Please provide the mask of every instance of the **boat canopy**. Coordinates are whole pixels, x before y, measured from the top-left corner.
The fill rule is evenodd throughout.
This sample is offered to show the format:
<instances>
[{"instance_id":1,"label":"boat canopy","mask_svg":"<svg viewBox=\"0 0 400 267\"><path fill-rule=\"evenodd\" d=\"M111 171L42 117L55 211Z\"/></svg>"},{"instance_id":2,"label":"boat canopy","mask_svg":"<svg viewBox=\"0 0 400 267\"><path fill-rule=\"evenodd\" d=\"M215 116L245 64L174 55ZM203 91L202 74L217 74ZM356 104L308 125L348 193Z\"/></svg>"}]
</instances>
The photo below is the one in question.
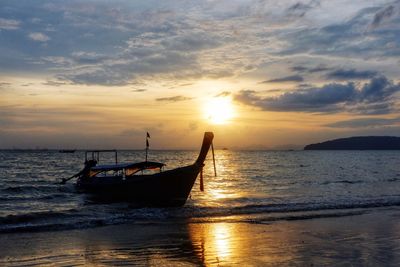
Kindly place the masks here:
<instances>
[{"instance_id":1,"label":"boat canopy","mask_svg":"<svg viewBox=\"0 0 400 267\"><path fill-rule=\"evenodd\" d=\"M157 162L152 162L146 161L148 162L130 163L113 164L109 165L99 165L91 168L92 171L116 171L124 169L136 169L140 170L145 169L154 169L161 168L166 165L165 164Z\"/></svg>"},{"instance_id":2,"label":"boat canopy","mask_svg":"<svg viewBox=\"0 0 400 267\"><path fill-rule=\"evenodd\" d=\"M93 167L90 170L90 177L96 176L98 174L103 172L112 171L120 171L122 170L124 172L126 176L130 176L134 174L139 171L157 169L161 169L165 164L157 162L152 162L146 161L148 162L130 163L117 164L107 165L101 165Z\"/></svg>"}]
</instances>

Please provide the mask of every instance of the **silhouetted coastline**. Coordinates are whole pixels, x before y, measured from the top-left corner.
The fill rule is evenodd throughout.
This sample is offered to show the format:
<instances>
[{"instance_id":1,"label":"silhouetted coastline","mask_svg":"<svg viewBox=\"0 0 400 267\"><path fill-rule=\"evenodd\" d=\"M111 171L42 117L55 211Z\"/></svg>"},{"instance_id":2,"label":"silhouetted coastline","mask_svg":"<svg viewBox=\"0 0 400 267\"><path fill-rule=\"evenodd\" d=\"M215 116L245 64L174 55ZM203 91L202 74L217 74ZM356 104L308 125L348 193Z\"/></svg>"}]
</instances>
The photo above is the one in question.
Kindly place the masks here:
<instances>
[{"instance_id":1,"label":"silhouetted coastline","mask_svg":"<svg viewBox=\"0 0 400 267\"><path fill-rule=\"evenodd\" d=\"M400 137L388 136L356 136L358 137L343 138L327 141L319 143L306 145L303 150L400 150Z\"/></svg>"}]
</instances>

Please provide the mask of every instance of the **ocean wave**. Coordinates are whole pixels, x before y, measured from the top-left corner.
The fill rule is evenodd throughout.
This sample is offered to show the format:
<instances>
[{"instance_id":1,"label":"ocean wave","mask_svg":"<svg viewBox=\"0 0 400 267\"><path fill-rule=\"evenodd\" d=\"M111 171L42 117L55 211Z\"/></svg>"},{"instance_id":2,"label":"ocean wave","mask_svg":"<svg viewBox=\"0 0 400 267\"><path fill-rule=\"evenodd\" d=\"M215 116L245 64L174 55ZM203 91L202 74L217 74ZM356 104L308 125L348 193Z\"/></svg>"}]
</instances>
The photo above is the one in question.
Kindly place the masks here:
<instances>
[{"instance_id":1,"label":"ocean wave","mask_svg":"<svg viewBox=\"0 0 400 267\"><path fill-rule=\"evenodd\" d=\"M400 178L390 178L385 180L387 182L395 182L400 181Z\"/></svg>"},{"instance_id":2,"label":"ocean wave","mask_svg":"<svg viewBox=\"0 0 400 267\"><path fill-rule=\"evenodd\" d=\"M0 225L0 233L11 233L34 232L54 231L78 229L83 229L111 225L116 225L125 223L141 225L144 224L178 224L199 223L222 222L232 223L269 224L273 222L281 221L305 220L337 217L352 216L365 214L368 211L362 210L358 210L356 211L349 211L330 213L322 212L291 214L280 214L272 213L267 216L260 216L255 218L239 216L209 216L189 218L181 217L174 217L165 219L160 221L153 218L147 218L147 220L139 219L132 220L132 218L124 217L82 220L66 221L53 223L49 222L43 222L35 224L31 222L15 224Z\"/></svg>"},{"instance_id":3,"label":"ocean wave","mask_svg":"<svg viewBox=\"0 0 400 267\"><path fill-rule=\"evenodd\" d=\"M75 222L74 224L63 222L65 223L50 223L34 224L30 223L14 225L10 225L0 226L0 233L9 233L32 232L56 231L64 230L81 229L110 225L106 220L90 220L92 221L87 221Z\"/></svg>"},{"instance_id":4,"label":"ocean wave","mask_svg":"<svg viewBox=\"0 0 400 267\"><path fill-rule=\"evenodd\" d=\"M338 180L336 181L326 181L320 184L326 185L329 184L355 184L364 183L368 181L360 180Z\"/></svg>"},{"instance_id":5,"label":"ocean wave","mask_svg":"<svg viewBox=\"0 0 400 267\"><path fill-rule=\"evenodd\" d=\"M84 211L73 209L60 212L39 212L17 215L9 215L4 217L0 217L0 232L50 231L59 230L88 228L92 227L125 223L185 223L189 222L234 221L254 223L264 223L281 220L302 220L318 218L346 216L361 214L368 211L368 209L395 206L400 206L400 199L389 200L382 199L363 202L343 203L293 203L271 204L247 205L235 207L209 207L187 206L180 208L130 208L125 206L121 207L109 207L105 205L98 206L94 205Z\"/></svg>"},{"instance_id":6,"label":"ocean wave","mask_svg":"<svg viewBox=\"0 0 400 267\"><path fill-rule=\"evenodd\" d=\"M366 213L368 211L362 210L359 210L355 211L336 212L332 213L310 213L306 214L302 213L298 214L290 214L279 216L272 216L264 218L263 217L254 219L243 219L235 220L235 221L247 223L258 224L270 224L271 222L280 221L285 221L308 220L313 219L332 218L350 216L361 215Z\"/></svg>"},{"instance_id":7,"label":"ocean wave","mask_svg":"<svg viewBox=\"0 0 400 267\"><path fill-rule=\"evenodd\" d=\"M51 193L58 189L56 185L21 185L17 186L9 186L3 189L1 189L2 192L7 193L14 193L12 194L19 193L27 193L46 192Z\"/></svg>"},{"instance_id":8,"label":"ocean wave","mask_svg":"<svg viewBox=\"0 0 400 267\"><path fill-rule=\"evenodd\" d=\"M38 220L47 220L56 218L58 219L62 218L66 218L74 216L72 213L78 211L74 209L69 209L71 210L60 212L48 211L40 212L36 212L23 214L9 215L2 217L0 217L0 225L6 224L27 223L27 222L31 223Z\"/></svg>"},{"instance_id":9,"label":"ocean wave","mask_svg":"<svg viewBox=\"0 0 400 267\"><path fill-rule=\"evenodd\" d=\"M52 194L47 194L42 196L28 195L9 195L0 196L0 201L29 201L27 200L34 201L51 200L58 199L62 199L66 197L66 194L64 193L56 193Z\"/></svg>"},{"instance_id":10,"label":"ocean wave","mask_svg":"<svg viewBox=\"0 0 400 267\"><path fill-rule=\"evenodd\" d=\"M317 203L313 202L309 203L298 203L278 204L256 205L247 205L231 209L231 213L239 215L242 214L260 213L283 212L304 212L311 211L334 210L363 209L384 207L395 206L400 206L400 198L397 198L393 200L385 199L370 200L358 201L344 201L341 203L320 203L322 202Z\"/></svg>"}]
</instances>

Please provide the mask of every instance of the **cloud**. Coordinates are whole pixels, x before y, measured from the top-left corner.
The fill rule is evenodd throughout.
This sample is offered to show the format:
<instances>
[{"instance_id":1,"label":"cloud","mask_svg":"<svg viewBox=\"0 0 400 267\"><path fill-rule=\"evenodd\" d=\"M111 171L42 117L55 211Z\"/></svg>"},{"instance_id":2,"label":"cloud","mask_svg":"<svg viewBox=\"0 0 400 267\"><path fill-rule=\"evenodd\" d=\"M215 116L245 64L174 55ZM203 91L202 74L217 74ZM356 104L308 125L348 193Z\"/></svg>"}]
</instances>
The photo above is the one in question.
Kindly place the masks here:
<instances>
[{"instance_id":1,"label":"cloud","mask_svg":"<svg viewBox=\"0 0 400 267\"><path fill-rule=\"evenodd\" d=\"M38 32L34 32L32 33L31 33L27 36L31 39L38 42L46 42L50 40L51 38L48 36L42 33Z\"/></svg>"},{"instance_id":2,"label":"cloud","mask_svg":"<svg viewBox=\"0 0 400 267\"><path fill-rule=\"evenodd\" d=\"M94 52L90 52L79 51L71 53L71 56L74 61L79 64L95 64L100 63L107 59L108 58L106 55L100 54Z\"/></svg>"},{"instance_id":3,"label":"cloud","mask_svg":"<svg viewBox=\"0 0 400 267\"><path fill-rule=\"evenodd\" d=\"M127 129L123 130L118 134L121 136L136 137L143 136L143 132L144 133L147 131L143 129L139 129L133 128L131 129Z\"/></svg>"},{"instance_id":4,"label":"cloud","mask_svg":"<svg viewBox=\"0 0 400 267\"><path fill-rule=\"evenodd\" d=\"M56 129L64 128L77 129L81 129L87 127L91 127L97 124L96 119L99 118L106 119L103 113L76 108L75 109L60 107L42 107L38 108L33 106L19 105L12 105L8 106L0 106L0 117L6 122L8 127L6 130L18 130L41 129L46 132L49 128Z\"/></svg>"},{"instance_id":5,"label":"cloud","mask_svg":"<svg viewBox=\"0 0 400 267\"><path fill-rule=\"evenodd\" d=\"M143 40L139 41L134 44L129 42L128 47L123 51L107 57L103 55L92 53L73 53L74 65L65 70L59 77L77 84L117 86L128 84L132 82L139 76L144 77L157 75L158 78L180 79L183 78L197 78L208 73L203 71L197 60L197 55L194 53L175 51L166 49L158 43L161 39L157 39L157 43L145 46L142 44ZM207 75L214 75L210 71ZM86 67L82 68L83 64Z\"/></svg>"},{"instance_id":6,"label":"cloud","mask_svg":"<svg viewBox=\"0 0 400 267\"><path fill-rule=\"evenodd\" d=\"M5 3L6 8L0 9L0 17L10 17L10 12L15 21L1 19L0 25L10 28L24 27L19 31L4 31L5 37L0 44L0 68L10 71L25 71L35 73L48 73L76 84L101 85L126 85L138 80L164 81L169 80L189 82L203 78L215 79L256 74L261 82L260 73L265 73L271 61L297 65L296 56L322 55L317 63L330 64L329 60L337 60L336 65L345 66L347 59L355 57L371 58L390 54L391 58L400 54L398 24L394 23L384 31L366 31L378 11L387 9L379 2L359 1L343 4L330 1L284 1L277 6L272 0L254 1L190 1L183 4L170 0L158 6L151 1L143 2L119 1L117 5L102 1L80 1L57 3L45 0L39 4L27 2L19 5L12 1ZM33 40L46 43L46 50L23 41L30 32ZM315 64L314 68L306 65L302 72L311 73L328 70ZM292 77L290 73L278 73L277 83L281 77ZM395 13L390 16L390 21L397 22ZM346 58L337 59L338 55ZM298 82L298 78L290 81ZM301 72L300 67L295 72Z\"/></svg>"},{"instance_id":7,"label":"cloud","mask_svg":"<svg viewBox=\"0 0 400 267\"><path fill-rule=\"evenodd\" d=\"M222 44L212 34L200 31L194 32L188 32L184 34L176 36L172 38L165 38L165 40L160 43L166 48L164 49L179 51L188 51L190 52L214 48Z\"/></svg>"},{"instance_id":8,"label":"cloud","mask_svg":"<svg viewBox=\"0 0 400 267\"><path fill-rule=\"evenodd\" d=\"M11 85L11 83L5 82L0 82L0 88L3 87L7 87Z\"/></svg>"},{"instance_id":9,"label":"cloud","mask_svg":"<svg viewBox=\"0 0 400 267\"><path fill-rule=\"evenodd\" d=\"M181 84L177 86L184 87L189 86L194 84L192 83L183 83L185 84Z\"/></svg>"},{"instance_id":10,"label":"cloud","mask_svg":"<svg viewBox=\"0 0 400 267\"><path fill-rule=\"evenodd\" d=\"M295 91L286 92L277 96L271 97L261 97L255 91L249 90L243 90L235 95L235 100L241 103L257 107L264 110L288 112L292 111L317 113L340 112L350 112L364 114L385 114L390 112L394 107L393 98L394 94L400 91L400 84L395 84L383 76L378 76L373 78L367 83L360 85L350 82L344 84L338 83L332 83L319 87L300 88Z\"/></svg>"},{"instance_id":11,"label":"cloud","mask_svg":"<svg viewBox=\"0 0 400 267\"><path fill-rule=\"evenodd\" d=\"M19 29L20 25L20 21L11 19L8 19L0 18L0 30L15 30Z\"/></svg>"},{"instance_id":12,"label":"cloud","mask_svg":"<svg viewBox=\"0 0 400 267\"><path fill-rule=\"evenodd\" d=\"M293 76L288 76L280 78L272 79L261 82L262 83L273 83L290 82L300 82L304 81L304 78L302 76L298 75L291 75Z\"/></svg>"},{"instance_id":13,"label":"cloud","mask_svg":"<svg viewBox=\"0 0 400 267\"><path fill-rule=\"evenodd\" d=\"M68 81L75 84L97 85L116 86L120 86L124 85L129 84L130 80L133 79L134 75L133 73L129 73L128 70L121 68L114 68L105 66L103 67L98 67L95 66L91 67L87 67L82 69L78 69L70 71L63 74L58 75L57 79Z\"/></svg>"},{"instance_id":14,"label":"cloud","mask_svg":"<svg viewBox=\"0 0 400 267\"><path fill-rule=\"evenodd\" d=\"M378 76L373 78L370 82L364 85L359 92L359 98L365 102L369 102L370 103L384 101L388 100L394 93L398 92L400 88L400 84L394 84L385 77L383 76Z\"/></svg>"},{"instance_id":15,"label":"cloud","mask_svg":"<svg viewBox=\"0 0 400 267\"><path fill-rule=\"evenodd\" d=\"M171 97L157 98L156 97L156 101L171 102L176 102L185 101L193 99L194 98L189 97L179 96L175 96Z\"/></svg>"},{"instance_id":16,"label":"cloud","mask_svg":"<svg viewBox=\"0 0 400 267\"><path fill-rule=\"evenodd\" d=\"M361 118L349 120L341 121L324 125L324 126L328 127L337 128L367 128L372 127L393 126L397 126L400 122L400 117L398 117L393 119L379 118Z\"/></svg>"},{"instance_id":17,"label":"cloud","mask_svg":"<svg viewBox=\"0 0 400 267\"><path fill-rule=\"evenodd\" d=\"M61 86L68 85L68 83L61 81L47 80L49 81L47 81L43 83L42 84L44 85L57 87Z\"/></svg>"},{"instance_id":18,"label":"cloud","mask_svg":"<svg viewBox=\"0 0 400 267\"><path fill-rule=\"evenodd\" d=\"M121 136L135 137L137 138L145 136L146 132L150 133L150 134L154 132L155 134L156 132L158 136L164 132L164 124L162 123L159 124L151 127L130 128L122 130L119 134Z\"/></svg>"},{"instance_id":19,"label":"cloud","mask_svg":"<svg viewBox=\"0 0 400 267\"><path fill-rule=\"evenodd\" d=\"M319 65L315 67L296 66L292 66L291 69L292 71L301 72L314 73L326 71L332 69L323 65Z\"/></svg>"},{"instance_id":20,"label":"cloud","mask_svg":"<svg viewBox=\"0 0 400 267\"><path fill-rule=\"evenodd\" d=\"M138 88L140 89L134 89L130 91L132 92L144 92L148 90L144 89Z\"/></svg>"},{"instance_id":21,"label":"cloud","mask_svg":"<svg viewBox=\"0 0 400 267\"><path fill-rule=\"evenodd\" d=\"M287 9L289 15L295 16L302 17L311 9L316 6L319 5L319 1L318 1L312 0L314 1L311 1L307 4L301 3L303 2L298 2L294 4Z\"/></svg>"},{"instance_id":22,"label":"cloud","mask_svg":"<svg viewBox=\"0 0 400 267\"><path fill-rule=\"evenodd\" d=\"M190 2L183 4L171 0L158 6L153 3L121 1L116 5L101 1L88 3L79 0L72 3L68 2L55 4L46 0L39 5L24 3L21 7L21 12L15 12L14 16L20 18L25 27L24 32L47 34L52 42L47 43L46 52L41 45L36 47L23 44L21 36L9 36L10 42L0 44L3 51L12 50L17 55L27 55L26 57L18 56L12 61L19 71L22 65L32 72L51 73L55 76L76 84L115 86L130 84L138 79L150 79L154 82L161 80L183 80L187 81L204 78L218 79L242 74L256 69L264 60L257 50L266 48L263 40L257 40L259 34L253 35L253 29L259 31L258 27L252 27L256 22L253 7L250 2ZM8 56L0 54L0 63L8 61L4 59ZM57 62L48 60L50 56L63 60ZM285 4L278 8L284 12L289 5ZM16 10L14 3L9 2L10 9ZM46 39L42 37L35 36L38 41ZM3 68L11 69L9 64ZM238 18L244 23L238 24ZM4 15L0 9L0 16ZM22 44L16 47L15 43Z\"/></svg>"},{"instance_id":23,"label":"cloud","mask_svg":"<svg viewBox=\"0 0 400 267\"><path fill-rule=\"evenodd\" d=\"M65 66L70 66L73 64L73 60L69 58L60 56L47 56L40 59L44 62L42 63L48 63L52 65L54 65L58 67Z\"/></svg>"},{"instance_id":24,"label":"cloud","mask_svg":"<svg viewBox=\"0 0 400 267\"><path fill-rule=\"evenodd\" d=\"M395 16L390 6L383 9L379 5L361 6L354 15L353 13L350 19L338 20L332 23L323 25L310 25L304 28L300 27L296 30L284 32L281 39L283 45L281 50L276 53L279 55L298 55L302 54L349 58L360 58L365 59L389 57L400 54L399 39L400 30L397 26L400 21L399 16ZM385 29L379 29L378 25L390 19L391 25L385 23ZM383 49L390 44L397 44L391 46L390 49ZM369 25L375 25L375 28L368 26ZM400 2L397 0L396 5ZM339 4L336 8L340 8Z\"/></svg>"},{"instance_id":25,"label":"cloud","mask_svg":"<svg viewBox=\"0 0 400 267\"><path fill-rule=\"evenodd\" d=\"M329 79L338 80L342 80L361 79L368 79L373 77L377 75L379 73L375 71L365 70L367 71L360 71L353 69L338 69L333 71L326 74L326 78Z\"/></svg>"},{"instance_id":26,"label":"cloud","mask_svg":"<svg viewBox=\"0 0 400 267\"><path fill-rule=\"evenodd\" d=\"M391 5L383 9L376 13L373 20L371 24L372 27L377 27L383 22L386 20L390 19L394 14L395 9L393 5Z\"/></svg>"},{"instance_id":27,"label":"cloud","mask_svg":"<svg viewBox=\"0 0 400 267\"><path fill-rule=\"evenodd\" d=\"M199 127L199 123L197 122L190 122L188 126L190 127L188 127L190 131L196 131Z\"/></svg>"},{"instance_id":28,"label":"cloud","mask_svg":"<svg viewBox=\"0 0 400 267\"><path fill-rule=\"evenodd\" d=\"M224 92L219 93L216 95L214 96L217 97L225 97L231 95L231 92L227 91L222 91Z\"/></svg>"}]
</instances>

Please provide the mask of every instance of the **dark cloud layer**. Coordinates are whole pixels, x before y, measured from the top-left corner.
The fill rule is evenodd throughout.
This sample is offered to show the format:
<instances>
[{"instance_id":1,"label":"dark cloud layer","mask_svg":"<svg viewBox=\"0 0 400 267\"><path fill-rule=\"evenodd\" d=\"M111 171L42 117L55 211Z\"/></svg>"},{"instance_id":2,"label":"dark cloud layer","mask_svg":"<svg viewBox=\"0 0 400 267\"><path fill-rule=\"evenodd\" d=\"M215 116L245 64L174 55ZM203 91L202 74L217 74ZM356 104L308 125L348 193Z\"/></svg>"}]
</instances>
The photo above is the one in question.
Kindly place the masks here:
<instances>
[{"instance_id":1,"label":"dark cloud layer","mask_svg":"<svg viewBox=\"0 0 400 267\"><path fill-rule=\"evenodd\" d=\"M294 4L287 9L288 14L292 16L302 17L310 10L316 6L320 5L319 4L319 1L313 0L308 3L306 3L298 2Z\"/></svg>"},{"instance_id":2,"label":"dark cloud layer","mask_svg":"<svg viewBox=\"0 0 400 267\"><path fill-rule=\"evenodd\" d=\"M391 4L383 7L378 6L362 8L353 17L348 20L319 27L309 27L285 34L283 38L287 42L287 47L277 53L281 55L289 55L305 53L315 55L325 55L338 56L348 58L382 58L400 55L400 28L394 25L400 24L400 16L396 15L400 13L400 1L396 1ZM384 23L386 27L381 27Z\"/></svg>"},{"instance_id":3,"label":"dark cloud layer","mask_svg":"<svg viewBox=\"0 0 400 267\"><path fill-rule=\"evenodd\" d=\"M4 0L0 9L0 28L2 40L0 46L0 71L22 71L51 74L55 78L77 84L116 86L129 84L139 77L169 80L231 77L239 73L258 71L262 73L264 64L270 56L281 56L296 55L322 55L325 59L339 57L345 61L349 58L386 58L400 55L399 11L400 1L395 1L386 5L367 1L359 6L349 4L340 8L354 9L346 19L336 19L336 15L319 16L317 12L326 12L330 6L327 1L284 1L277 6L271 1L185 1L137 1L120 1L113 3L106 1L74 1L56 2L44 0L36 2L23 0L19 1ZM302 82L303 76L282 73L282 77L265 82ZM316 67L298 66L292 68L297 72L310 73L328 71L325 66ZM290 62L296 66L296 61Z\"/></svg>"},{"instance_id":4,"label":"dark cloud layer","mask_svg":"<svg viewBox=\"0 0 400 267\"><path fill-rule=\"evenodd\" d=\"M400 90L400 84L395 84L383 76L377 76L361 86L351 82L343 84L339 83L333 83L327 84L321 87L304 88L289 92L287 92L275 97L261 97L254 91L248 90L244 90L235 95L235 100L244 104L253 106L270 111L292 111L321 113L330 112L350 112L366 114L384 114L389 112L394 108L392 96Z\"/></svg>"},{"instance_id":5,"label":"dark cloud layer","mask_svg":"<svg viewBox=\"0 0 400 267\"><path fill-rule=\"evenodd\" d=\"M326 71L332 69L323 65L321 65L314 67L298 66L299 65L291 67L292 72L293 71L300 72L314 73Z\"/></svg>"},{"instance_id":6,"label":"dark cloud layer","mask_svg":"<svg viewBox=\"0 0 400 267\"><path fill-rule=\"evenodd\" d=\"M389 5L389 6L383 9L376 13L372 22L371 26L376 27L377 27L384 21L388 19L394 14L395 10L394 6L393 5Z\"/></svg>"},{"instance_id":7,"label":"dark cloud layer","mask_svg":"<svg viewBox=\"0 0 400 267\"><path fill-rule=\"evenodd\" d=\"M273 79L268 80L261 82L264 83L274 83L291 82L300 82L304 81L304 78L302 76L298 75L291 75L293 76L289 76Z\"/></svg>"},{"instance_id":8,"label":"dark cloud layer","mask_svg":"<svg viewBox=\"0 0 400 267\"><path fill-rule=\"evenodd\" d=\"M368 79L373 77L379 74L375 71L370 71L368 70L364 71L360 71L353 69L338 69L331 72L327 73L326 78L336 80L342 80L361 79Z\"/></svg>"}]
</instances>

